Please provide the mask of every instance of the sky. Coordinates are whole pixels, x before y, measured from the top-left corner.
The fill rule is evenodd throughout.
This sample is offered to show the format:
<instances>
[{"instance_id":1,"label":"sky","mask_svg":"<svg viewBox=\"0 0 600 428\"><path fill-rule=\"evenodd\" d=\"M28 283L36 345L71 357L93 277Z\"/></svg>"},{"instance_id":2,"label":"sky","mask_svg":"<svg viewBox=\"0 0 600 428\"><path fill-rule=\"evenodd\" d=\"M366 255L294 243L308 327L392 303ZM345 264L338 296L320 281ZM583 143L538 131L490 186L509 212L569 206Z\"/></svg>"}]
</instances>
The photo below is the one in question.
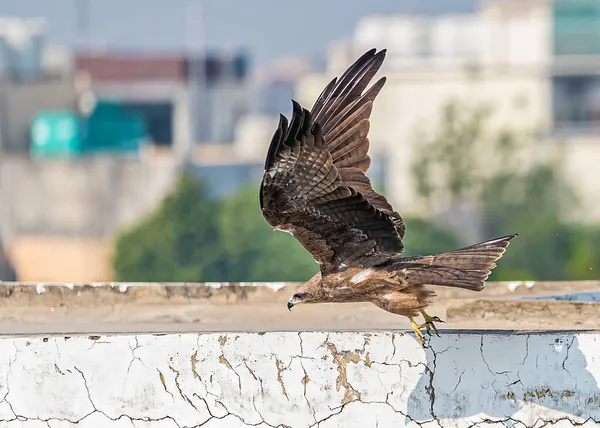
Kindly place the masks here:
<instances>
[{"instance_id":1,"label":"sky","mask_svg":"<svg viewBox=\"0 0 600 428\"><path fill-rule=\"evenodd\" d=\"M0 16L27 17L46 17L49 43L76 47L81 40L78 21L77 4L82 11L88 6L89 33L84 39L92 47L113 50L139 50L159 52L182 52L187 46L196 49L200 47L228 49L245 48L250 52L253 64L260 65L279 57L296 56L311 58L323 55L331 42L350 38L359 19L364 16L400 12L432 14L473 11L477 0L242 0L6 0L0 2Z\"/></svg>"}]
</instances>

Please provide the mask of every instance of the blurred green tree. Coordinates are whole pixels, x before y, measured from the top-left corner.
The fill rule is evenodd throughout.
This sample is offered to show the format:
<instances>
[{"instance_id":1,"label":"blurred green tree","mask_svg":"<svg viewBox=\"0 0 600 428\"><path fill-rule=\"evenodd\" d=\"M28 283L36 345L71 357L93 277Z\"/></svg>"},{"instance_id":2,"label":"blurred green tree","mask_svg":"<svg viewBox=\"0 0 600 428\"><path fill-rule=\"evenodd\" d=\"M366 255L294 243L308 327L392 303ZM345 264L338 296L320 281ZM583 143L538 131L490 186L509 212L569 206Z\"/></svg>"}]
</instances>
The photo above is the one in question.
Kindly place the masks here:
<instances>
[{"instance_id":1,"label":"blurred green tree","mask_svg":"<svg viewBox=\"0 0 600 428\"><path fill-rule=\"evenodd\" d=\"M205 187L189 174L183 174L171 194L167 195L158 208L138 223L118 234L116 240L114 264L115 277L119 281L161 281L190 282L208 279L220 280L226 271L225 254L220 242L220 232L218 226L218 217L219 203L208 198Z\"/></svg>"},{"instance_id":2,"label":"blurred green tree","mask_svg":"<svg viewBox=\"0 0 600 428\"><path fill-rule=\"evenodd\" d=\"M404 219L406 226L406 233L404 238L405 252L405 256L420 255L428 255L440 253L457 249L460 245L460 243L452 231L448 230L433 222L424 218L412 217L405 217Z\"/></svg>"},{"instance_id":3,"label":"blurred green tree","mask_svg":"<svg viewBox=\"0 0 600 428\"><path fill-rule=\"evenodd\" d=\"M517 245L513 245L492 275L495 280L553 279L593 279L600 270L600 228L573 224L564 220L563 212L577 205L575 193L560 172L560 163L550 160L527 167L523 165L523 150L531 139L529 135L508 130L489 132L487 123L491 110L485 106L470 107L464 103L453 101L443 108L439 127L433 127L433 134L420 133L417 139L419 146L413 168L417 191L433 207L437 205L468 202L478 205L486 217L486 235L492 237L516 231L521 234ZM232 197L219 201L208 198L205 186L190 175L182 176L172 193L167 196L156 210L136 224L117 235L114 267L116 279L120 281L304 281L319 269L312 257L292 236L272 230L264 220L259 207L258 186L248 187ZM433 254L454 249L464 244L458 236L427 219L406 218L407 232L405 237L406 255Z\"/></svg>"},{"instance_id":4,"label":"blurred green tree","mask_svg":"<svg viewBox=\"0 0 600 428\"><path fill-rule=\"evenodd\" d=\"M310 254L291 235L278 231L274 231L266 222L261 213L259 202L258 186L252 186L241 191L233 197L222 202L219 224L222 235L222 245L228 257L230 268L228 278L232 281L304 281L308 279L318 271L319 267Z\"/></svg>"},{"instance_id":5,"label":"blurred green tree","mask_svg":"<svg viewBox=\"0 0 600 428\"><path fill-rule=\"evenodd\" d=\"M577 243L571 247L570 256L567 263L567 273L569 278L576 278L582 280L597 280L600 274L600 246L597 244L600 243L600 228L585 226L581 226L572 231L573 235L572 242Z\"/></svg>"},{"instance_id":6,"label":"blurred green tree","mask_svg":"<svg viewBox=\"0 0 600 428\"><path fill-rule=\"evenodd\" d=\"M450 204L457 201L469 200L473 195L473 188L477 186L482 166L475 160L474 155L478 148L484 129L485 122L491 111L483 105L466 113L458 102L452 100L443 105L439 125L433 129L433 136L429 129L417 128L417 136L415 140L415 151L418 155L412 165L412 172L415 179L417 192L431 204L435 201Z\"/></svg>"},{"instance_id":7,"label":"blurred green tree","mask_svg":"<svg viewBox=\"0 0 600 428\"><path fill-rule=\"evenodd\" d=\"M565 220L565 213L575 208L579 202L574 190L561 174L560 162L552 158L527 166L523 161L527 146L533 139L529 133L510 130L489 131L488 122L492 110L486 105L471 106L466 103L452 100L443 107L439 126L430 134L419 132L415 142L420 146L412 169L417 191L432 207L441 202L445 205L457 202L474 204L482 210L486 219L485 234L490 237L516 232L520 232L520 237L506 254L491 276L496 280L517 280L540 279L552 280L592 278L600 262L600 252L593 243L593 237L600 237L600 228L578 226Z\"/></svg>"},{"instance_id":8,"label":"blurred green tree","mask_svg":"<svg viewBox=\"0 0 600 428\"><path fill-rule=\"evenodd\" d=\"M260 211L257 186L251 187L230 198L218 202L208 198L205 186L190 175L186 174L181 177L172 193L167 196L156 210L136 224L117 235L114 262L115 277L119 281L162 281L166 282L231 281L305 281L318 270L318 266L308 252L292 237L281 232L274 233L265 221Z\"/></svg>"}]
</instances>

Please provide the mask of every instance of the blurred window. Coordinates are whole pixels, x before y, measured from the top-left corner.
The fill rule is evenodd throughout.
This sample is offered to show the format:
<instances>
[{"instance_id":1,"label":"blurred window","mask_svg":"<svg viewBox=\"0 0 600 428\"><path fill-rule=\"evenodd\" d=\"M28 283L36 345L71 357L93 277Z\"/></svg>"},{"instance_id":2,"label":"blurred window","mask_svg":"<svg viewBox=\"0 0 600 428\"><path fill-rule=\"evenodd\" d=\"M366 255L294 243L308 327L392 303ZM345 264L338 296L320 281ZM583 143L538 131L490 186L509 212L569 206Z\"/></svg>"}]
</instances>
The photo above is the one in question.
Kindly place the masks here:
<instances>
[{"instance_id":1,"label":"blurred window","mask_svg":"<svg viewBox=\"0 0 600 428\"><path fill-rule=\"evenodd\" d=\"M554 128L557 130L581 130L600 129L600 76L555 76L552 81L553 103L553 110Z\"/></svg>"}]
</instances>

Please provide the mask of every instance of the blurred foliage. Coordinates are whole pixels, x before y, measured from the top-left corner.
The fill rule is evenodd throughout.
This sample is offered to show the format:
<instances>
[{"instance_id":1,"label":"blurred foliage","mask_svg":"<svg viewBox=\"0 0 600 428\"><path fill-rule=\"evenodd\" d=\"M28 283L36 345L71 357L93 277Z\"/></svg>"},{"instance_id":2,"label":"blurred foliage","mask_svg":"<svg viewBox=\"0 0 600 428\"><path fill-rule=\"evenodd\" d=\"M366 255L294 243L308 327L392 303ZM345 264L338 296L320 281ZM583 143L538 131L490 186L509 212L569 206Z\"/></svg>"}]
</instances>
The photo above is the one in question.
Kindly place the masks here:
<instances>
[{"instance_id":1,"label":"blurred foliage","mask_svg":"<svg viewBox=\"0 0 600 428\"><path fill-rule=\"evenodd\" d=\"M533 140L527 133L510 130L489 131L487 123L492 111L486 106L470 106L452 99L442 110L440 125L428 136L422 132L417 134L418 156L413 165L413 172L417 191L431 207L456 203L471 203L479 207L485 216L485 235L490 238L515 232L520 233L491 275L494 280L571 280L596 278L600 263L600 251L598 247L600 227L583 226L564 221L566 212L577 209L578 201L574 190L561 174L560 162L552 159L537 163L528 167L521 164L523 152Z\"/></svg>"},{"instance_id":2,"label":"blurred foliage","mask_svg":"<svg viewBox=\"0 0 600 428\"><path fill-rule=\"evenodd\" d=\"M464 103L453 101L443 107L439 125L419 134L417 155L413 168L417 191L432 208L468 203L477 206L485 216L485 236L490 238L518 231L519 235L491 275L494 280L529 280L594 279L600 270L600 227L585 226L564 221L564 213L577 207L578 202L574 191L561 174L560 162L551 159L525 167L523 152L533 140L527 133L508 130L490 131L488 123L492 110L485 106L470 107ZM166 197L156 211L117 236L114 266L117 281L303 281L317 272L318 266L308 252L290 235L272 230L260 213L258 186L251 186L224 200L210 199L204 185L191 176L184 174L171 194ZM433 254L455 249L467 244L459 235L438 225L430 219L406 218L407 232L405 237L406 255Z\"/></svg>"},{"instance_id":3,"label":"blurred foliage","mask_svg":"<svg viewBox=\"0 0 600 428\"><path fill-rule=\"evenodd\" d=\"M117 236L114 268L117 281L199 282L204 281L305 281L318 271L318 266L311 255L290 235L274 231L265 221L260 210L257 185L244 189L232 197L217 202L208 198L204 185L189 175L183 175L173 192L166 197L157 210ZM405 240L408 255L437 253L458 248L458 242L452 233L424 219L416 218L405 218L409 232Z\"/></svg>"},{"instance_id":4,"label":"blurred foliage","mask_svg":"<svg viewBox=\"0 0 600 428\"><path fill-rule=\"evenodd\" d=\"M215 201L208 198L204 185L190 175L184 174L173 192L165 198L157 210L132 227L117 235L114 263L115 276L118 281L155 281L174 282L223 281L304 281L318 271L318 266L311 257L294 238L281 232L275 233L265 221L260 211L257 188L252 187L225 201Z\"/></svg>"},{"instance_id":5,"label":"blurred foliage","mask_svg":"<svg viewBox=\"0 0 600 428\"><path fill-rule=\"evenodd\" d=\"M261 213L259 202L258 186L253 186L242 191L232 198L223 202L221 210L220 227L223 246L230 262L228 280L233 281L304 281L308 279L318 271L318 265L310 254L301 245L297 240L290 235L279 231L274 231L266 222Z\"/></svg>"},{"instance_id":6,"label":"blurred foliage","mask_svg":"<svg viewBox=\"0 0 600 428\"><path fill-rule=\"evenodd\" d=\"M404 238L405 250L404 255L408 256L417 255L430 255L453 250L459 248L460 242L452 232L426 219L414 217L404 217L406 228L406 233Z\"/></svg>"},{"instance_id":7,"label":"blurred foliage","mask_svg":"<svg viewBox=\"0 0 600 428\"><path fill-rule=\"evenodd\" d=\"M490 113L489 109L482 107L465 114L460 105L454 102L449 102L443 106L439 126L434 129L432 136L428 136L426 131L418 130L417 144L415 144L415 153L420 154L412 165L414 176L416 180L418 193L429 200L442 200L446 203L459 200L468 200L472 192L472 188L477 184L481 166L472 159L482 135L484 123Z\"/></svg>"},{"instance_id":8,"label":"blurred foliage","mask_svg":"<svg viewBox=\"0 0 600 428\"><path fill-rule=\"evenodd\" d=\"M173 192L164 198L159 208L137 224L117 235L114 267L117 281L198 281L204 278L221 278L227 267L223 262L224 251L220 243L218 216L219 204L207 198L205 188L191 176L185 174L179 181Z\"/></svg>"}]
</instances>

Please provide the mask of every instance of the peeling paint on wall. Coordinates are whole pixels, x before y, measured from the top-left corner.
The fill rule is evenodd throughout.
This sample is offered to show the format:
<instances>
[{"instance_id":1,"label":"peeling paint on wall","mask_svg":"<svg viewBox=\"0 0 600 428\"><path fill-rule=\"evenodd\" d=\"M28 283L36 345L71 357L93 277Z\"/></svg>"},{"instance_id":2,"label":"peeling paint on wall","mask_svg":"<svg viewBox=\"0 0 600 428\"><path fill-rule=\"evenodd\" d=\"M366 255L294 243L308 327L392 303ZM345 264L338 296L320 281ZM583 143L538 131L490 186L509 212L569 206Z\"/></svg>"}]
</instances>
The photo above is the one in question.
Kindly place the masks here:
<instances>
[{"instance_id":1,"label":"peeling paint on wall","mask_svg":"<svg viewBox=\"0 0 600 428\"><path fill-rule=\"evenodd\" d=\"M275 332L263 334L203 334L27 338L0 338L0 427L51 427L284 427L440 427L517 426L541 428L551 426L597 426L600 422L600 333L446 333L440 338L434 337L424 350L411 335L398 332L346 333L308 332Z\"/></svg>"}]
</instances>

